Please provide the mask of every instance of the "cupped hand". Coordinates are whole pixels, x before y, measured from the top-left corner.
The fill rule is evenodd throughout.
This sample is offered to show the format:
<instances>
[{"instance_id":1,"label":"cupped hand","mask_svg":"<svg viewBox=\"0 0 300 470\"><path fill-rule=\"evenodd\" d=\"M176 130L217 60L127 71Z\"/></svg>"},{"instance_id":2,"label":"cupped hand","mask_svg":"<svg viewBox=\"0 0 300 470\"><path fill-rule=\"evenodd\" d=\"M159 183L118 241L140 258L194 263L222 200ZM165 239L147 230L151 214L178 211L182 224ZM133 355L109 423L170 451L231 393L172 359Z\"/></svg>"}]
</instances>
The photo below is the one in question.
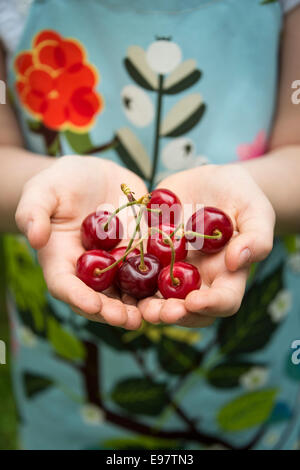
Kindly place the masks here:
<instances>
[{"instance_id":1,"label":"cupped hand","mask_svg":"<svg viewBox=\"0 0 300 470\"><path fill-rule=\"evenodd\" d=\"M183 326L196 327L203 327L212 324L215 318L229 316L237 312L243 298L247 277L248 268L252 262L260 261L266 257L272 249L275 220L274 211L269 201L253 179L243 167L237 164L219 166L209 165L185 171L171 176L162 181L159 186L168 188L177 194L183 205L187 204L213 206L223 210L231 217L235 230L234 236L228 244L221 252L213 255L204 255L194 250L190 250L188 260L198 268L202 278L202 285L199 290L190 292L185 300L172 299L164 300L158 296L146 299L139 303L139 307L145 320L154 323L175 323Z\"/></svg>"},{"instance_id":2,"label":"cupped hand","mask_svg":"<svg viewBox=\"0 0 300 470\"><path fill-rule=\"evenodd\" d=\"M116 292L111 292L107 295L95 292L75 276L75 266L78 258L84 251L80 239L80 226L83 219L90 213L100 208L102 204L110 204L118 208L121 193L120 184L127 183L139 196L148 192L142 180L130 171L110 161L94 157L66 156L57 160L48 168L39 173L28 181L25 186L16 213L16 221L20 230L25 233L32 247L38 250L38 258L43 270L46 283L50 292L54 297L67 303L78 313L93 321L107 322L112 325L132 329L139 328L141 321L141 315L131 298L128 302L120 299Z\"/></svg>"}]
</instances>

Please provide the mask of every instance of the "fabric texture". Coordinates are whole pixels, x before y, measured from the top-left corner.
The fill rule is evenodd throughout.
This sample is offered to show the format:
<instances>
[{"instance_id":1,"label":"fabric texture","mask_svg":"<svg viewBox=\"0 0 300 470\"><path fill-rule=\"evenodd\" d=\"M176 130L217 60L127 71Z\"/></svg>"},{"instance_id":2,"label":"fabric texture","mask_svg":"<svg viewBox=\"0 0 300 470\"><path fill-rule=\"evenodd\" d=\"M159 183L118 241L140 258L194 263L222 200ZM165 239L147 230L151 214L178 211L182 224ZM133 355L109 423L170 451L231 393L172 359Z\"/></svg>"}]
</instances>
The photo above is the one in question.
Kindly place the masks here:
<instances>
[{"instance_id":1,"label":"fabric texture","mask_svg":"<svg viewBox=\"0 0 300 470\"><path fill-rule=\"evenodd\" d=\"M253 267L244 300L239 313L231 318L221 319L210 328L190 330L172 326L154 326L145 323L139 331L133 332L90 322L74 314L69 307L51 297L47 291L33 252L21 237L6 237L7 268L14 353L14 381L21 422L21 443L25 449L202 449L215 448L238 449L291 449L299 447L300 372L291 360L291 346L300 327L299 293L300 247L299 236L278 239L268 260ZM124 164L148 181L157 156L156 182L168 174L208 162L217 164L260 157L266 150L276 102L278 57L282 12L278 2L262 6L259 0L230 0L206 2L195 8L195 2L178 2L176 11L141 11L142 6L149 7L149 2L139 2L139 8L116 8L117 1L83 0L39 0L33 4L21 39L15 51L9 77L9 84L27 147L36 152L57 157L63 154L83 154L93 146L102 148L113 139L118 144L98 156ZM160 133L154 131L158 117L161 121Z\"/></svg>"},{"instance_id":2,"label":"fabric texture","mask_svg":"<svg viewBox=\"0 0 300 470\"><path fill-rule=\"evenodd\" d=\"M10 56L13 52L22 33L30 7L33 1L34 0L0 0L0 38ZM279 0L285 13L288 12L300 4L300 0ZM121 5L118 0L115 5ZM194 3L194 5L200 2L197 0Z\"/></svg>"}]
</instances>

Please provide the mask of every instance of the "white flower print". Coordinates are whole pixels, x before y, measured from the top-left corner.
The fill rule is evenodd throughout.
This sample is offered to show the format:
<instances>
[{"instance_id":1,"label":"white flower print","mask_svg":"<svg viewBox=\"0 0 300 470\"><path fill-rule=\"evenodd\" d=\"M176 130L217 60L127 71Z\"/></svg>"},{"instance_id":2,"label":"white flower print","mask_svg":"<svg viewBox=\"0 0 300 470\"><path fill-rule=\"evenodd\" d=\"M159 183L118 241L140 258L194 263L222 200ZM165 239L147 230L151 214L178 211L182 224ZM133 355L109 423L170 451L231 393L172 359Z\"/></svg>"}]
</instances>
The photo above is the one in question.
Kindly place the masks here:
<instances>
[{"instance_id":1,"label":"white flower print","mask_svg":"<svg viewBox=\"0 0 300 470\"><path fill-rule=\"evenodd\" d=\"M173 71L181 61L182 55L180 47L175 43L166 38L161 38L152 43L148 48L146 52L146 59L151 69L157 73L162 75L167 74Z\"/></svg>"},{"instance_id":2,"label":"white flower print","mask_svg":"<svg viewBox=\"0 0 300 470\"><path fill-rule=\"evenodd\" d=\"M169 170L173 171L177 171L195 167L207 164L209 160L204 156L196 155L195 145L193 141L189 138L185 137L181 137L174 139L163 148L162 153L162 160L165 167Z\"/></svg>"},{"instance_id":3,"label":"white flower print","mask_svg":"<svg viewBox=\"0 0 300 470\"><path fill-rule=\"evenodd\" d=\"M277 294L275 298L269 306L268 308L268 312L272 318L273 322L278 323L284 319L288 313L289 310L291 306L291 292L287 290L282 290Z\"/></svg>"},{"instance_id":4,"label":"white flower print","mask_svg":"<svg viewBox=\"0 0 300 470\"><path fill-rule=\"evenodd\" d=\"M296 273L300 273L300 252L298 252L290 255L288 259L288 264L291 270L295 272Z\"/></svg>"},{"instance_id":5,"label":"white flower print","mask_svg":"<svg viewBox=\"0 0 300 470\"><path fill-rule=\"evenodd\" d=\"M152 121L154 116L154 108L152 102L149 97L142 89L137 86L133 85L126 85L122 90L121 95L123 106L124 111L126 116L135 126L140 127L145 127L149 125Z\"/></svg>"},{"instance_id":6,"label":"white flower print","mask_svg":"<svg viewBox=\"0 0 300 470\"><path fill-rule=\"evenodd\" d=\"M192 140L188 138L184 137L173 139L173 140L166 145L162 151L162 160L166 168L176 171L190 166L191 162L195 157L195 146Z\"/></svg>"},{"instance_id":7,"label":"white flower print","mask_svg":"<svg viewBox=\"0 0 300 470\"><path fill-rule=\"evenodd\" d=\"M243 387L247 390L254 390L259 388L263 386L267 381L269 373L267 369L265 367L261 367L257 366L252 368L247 372L241 376L239 380L242 387Z\"/></svg>"},{"instance_id":8,"label":"white flower print","mask_svg":"<svg viewBox=\"0 0 300 470\"><path fill-rule=\"evenodd\" d=\"M98 407L92 404L85 404L80 410L80 412L84 422L91 425L98 425L104 422L105 416L103 411Z\"/></svg>"},{"instance_id":9,"label":"white flower print","mask_svg":"<svg viewBox=\"0 0 300 470\"><path fill-rule=\"evenodd\" d=\"M18 335L21 343L22 345L29 348L32 348L36 345L37 341L36 335L35 335L31 329L25 326L21 326L18 331Z\"/></svg>"}]
</instances>

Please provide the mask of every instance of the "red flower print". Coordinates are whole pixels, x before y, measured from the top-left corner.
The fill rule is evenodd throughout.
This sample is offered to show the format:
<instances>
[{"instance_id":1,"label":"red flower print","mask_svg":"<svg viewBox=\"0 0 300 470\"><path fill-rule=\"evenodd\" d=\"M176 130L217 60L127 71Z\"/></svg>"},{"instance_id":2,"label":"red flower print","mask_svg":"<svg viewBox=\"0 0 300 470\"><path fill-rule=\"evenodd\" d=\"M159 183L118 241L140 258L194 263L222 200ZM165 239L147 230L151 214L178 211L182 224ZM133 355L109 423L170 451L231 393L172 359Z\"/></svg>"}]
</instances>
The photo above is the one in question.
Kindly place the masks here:
<instances>
[{"instance_id":1,"label":"red flower print","mask_svg":"<svg viewBox=\"0 0 300 470\"><path fill-rule=\"evenodd\" d=\"M97 73L92 65L86 62L84 47L77 41L73 39L65 39L53 30L44 30L34 38L32 51L26 51L19 54L15 61L15 68L17 76L16 89L21 101L29 113L42 122L47 127L58 131L68 129L85 131L93 122L96 115L102 111L104 106L102 96L94 90L97 83Z\"/></svg>"},{"instance_id":2,"label":"red flower print","mask_svg":"<svg viewBox=\"0 0 300 470\"><path fill-rule=\"evenodd\" d=\"M266 153L267 149L267 137L266 132L262 129L256 136L253 142L239 145L237 149L237 153L240 160L246 160L260 157L261 156Z\"/></svg>"}]
</instances>

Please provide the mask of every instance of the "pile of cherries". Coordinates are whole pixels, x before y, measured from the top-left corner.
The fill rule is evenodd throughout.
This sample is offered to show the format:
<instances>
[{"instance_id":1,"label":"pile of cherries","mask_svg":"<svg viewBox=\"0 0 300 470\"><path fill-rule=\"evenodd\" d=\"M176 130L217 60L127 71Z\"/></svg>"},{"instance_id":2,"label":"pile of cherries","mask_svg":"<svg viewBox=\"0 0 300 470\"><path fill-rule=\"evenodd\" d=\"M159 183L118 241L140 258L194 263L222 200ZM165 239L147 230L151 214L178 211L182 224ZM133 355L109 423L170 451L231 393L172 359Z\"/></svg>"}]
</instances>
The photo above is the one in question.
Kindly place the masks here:
<instances>
[{"instance_id":1,"label":"pile of cherries","mask_svg":"<svg viewBox=\"0 0 300 470\"><path fill-rule=\"evenodd\" d=\"M191 264L184 261L188 252L188 242L194 248L205 254L211 254L220 251L233 235L233 225L231 219L222 211L213 207L204 207L192 214L185 227L180 221L182 214L182 206L177 196L171 191L167 189L157 189L137 200L129 188L125 184L120 186L129 202L112 213L100 210L87 216L81 224L81 238L83 246L87 251L81 255L77 262L76 269L76 275L85 283L96 291L101 292L113 285L125 293L139 299L154 295L158 289L164 298L185 298L189 292L201 288L201 279L198 269ZM136 225L135 230L127 246L117 247L123 236L123 225L117 215L121 210L131 206L134 213ZM142 216L146 216L149 232L146 237L142 236L140 227ZM144 253L143 242L147 237L147 252ZM197 231L199 227L203 228L202 233ZM136 242L136 235L140 237ZM135 208L139 208L138 214Z\"/></svg>"}]
</instances>

